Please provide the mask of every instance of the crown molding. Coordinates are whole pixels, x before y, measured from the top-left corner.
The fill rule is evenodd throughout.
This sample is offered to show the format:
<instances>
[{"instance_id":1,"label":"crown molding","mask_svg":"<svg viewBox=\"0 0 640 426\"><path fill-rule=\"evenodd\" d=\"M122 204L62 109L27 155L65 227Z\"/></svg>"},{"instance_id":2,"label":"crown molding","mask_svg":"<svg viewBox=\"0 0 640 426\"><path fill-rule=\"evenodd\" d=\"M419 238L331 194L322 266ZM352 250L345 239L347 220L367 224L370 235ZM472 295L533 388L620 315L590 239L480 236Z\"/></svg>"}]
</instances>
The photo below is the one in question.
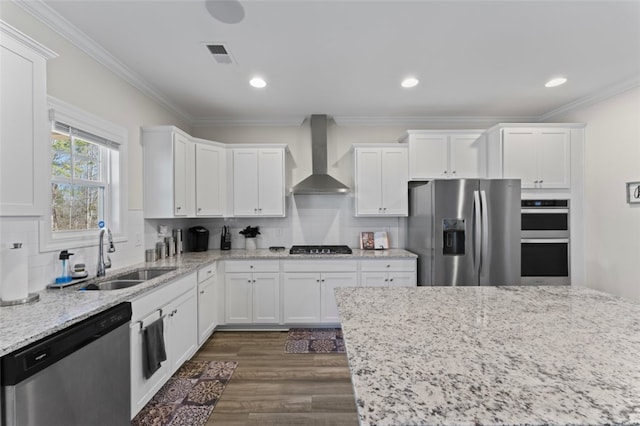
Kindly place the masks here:
<instances>
[{"instance_id":1,"label":"crown molding","mask_svg":"<svg viewBox=\"0 0 640 426\"><path fill-rule=\"evenodd\" d=\"M415 127L441 125L445 126L447 125L485 127L489 127L497 123L502 122L519 121L517 122L537 120L537 117L529 116L401 116L397 117L387 116L378 117L372 116L334 116L333 118L337 125L344 126L404 126Z\"/></svg>"},{"instance_id":2,"label":"crown molding","mask_svg":"<svg viewBox=\"0 0 640 426\"><path fill-rule=\"evenodd\" d=\"M297 127L303 124L306 117L304 116L289 116L270 119L260 118L227 119L221 118L212 119L206 118L202 118L191 120L190 124L194 128L219 127L276 127L280 126L285 127Z\"/></svg>"},{"instance_id":3,"label":"crown molding","mask_svg":"<svg viewBox=\"0 0 640 426\"><path fill-rule=\"evenodd\" d=\"M27 46L42 56L46 60L52 59L60 55L48 48L32 38L28 36L9 24L1 20L0 21L0 33L6 35Z\"/></svg>"},{"instance_id":4,"label":"crown molding","mask_svg":"<svg viewBox=\"0 0 640 426\"><path fill-rule=\"evenodd\" d=\"M566 113L602 101L606 99L622 93L633 88L640 86L640 75L624 81L620 83L609 86L602 90L593 94L564 105L538 117L538 121L544 121L558 115Z\"/></svg>"},{"instance_id":5,"label":"crown molding","mask_svg":"<svg viewBox=\"0 0 640 426\"><path fill-rule=\"evenodd\" d=\"M149 84L139 75L130 69L74 25L41 0L13 0L13 2L38 19L54 31L69 41L85 53L127 82L177 115L188 121L193 121L192 117L162 94L158 89Z\"/></svg>"}]
</instances>

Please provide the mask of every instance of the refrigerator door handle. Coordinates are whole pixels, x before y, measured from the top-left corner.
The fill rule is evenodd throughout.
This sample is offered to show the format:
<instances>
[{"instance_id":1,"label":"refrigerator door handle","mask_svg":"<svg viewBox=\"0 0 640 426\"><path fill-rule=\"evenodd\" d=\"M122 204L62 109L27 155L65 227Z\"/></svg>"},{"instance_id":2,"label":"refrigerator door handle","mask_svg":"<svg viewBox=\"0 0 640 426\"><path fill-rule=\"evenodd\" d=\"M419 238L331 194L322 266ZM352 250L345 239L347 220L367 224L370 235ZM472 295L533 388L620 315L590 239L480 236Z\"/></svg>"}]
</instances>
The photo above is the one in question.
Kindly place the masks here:
<instances>
[{"instance_id":1,"label":"refrigerator door handle","mask_svg":"<svg viewBox=\"0 0 640 426\"><path fill-rule=\"evenodd\" d=\"M474 269L476 276L479 276L480 266L481 247L482 233L482 217L480 197L479 191L475 189L474 194L474 210L475 214L474 221L474 259Z\"/></svg>"},{"instance_id":2,"label":"refrigerator door handle","mask_svg":"<svg viewBox=\"0 0 640 426\"><path fill-rule=\"evenodd\" d=\"M480 195L482 211L482 235L481 258L480 273L488 256L488 248L489 240L488 236L489 228L488 220L489 216L488 211L488 206L486 194L485 190L481 190Z\"/></svg>"}]
</instances>

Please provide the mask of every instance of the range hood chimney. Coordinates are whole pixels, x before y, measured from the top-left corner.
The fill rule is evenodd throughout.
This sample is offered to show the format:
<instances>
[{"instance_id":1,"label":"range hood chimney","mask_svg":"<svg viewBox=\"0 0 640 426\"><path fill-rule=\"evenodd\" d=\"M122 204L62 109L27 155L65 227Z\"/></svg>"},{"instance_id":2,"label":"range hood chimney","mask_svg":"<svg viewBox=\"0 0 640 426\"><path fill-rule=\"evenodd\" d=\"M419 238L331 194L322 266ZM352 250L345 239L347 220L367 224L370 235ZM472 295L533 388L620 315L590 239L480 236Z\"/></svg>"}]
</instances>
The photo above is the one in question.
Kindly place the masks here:
<instances>
[{"instance_id":1,"label":"range hood chimney","mask_svg":"<svg viewBox=\"0 0 640 426\"><path fill-rule=\"evenodd\" d=\"M312 161L312 174L297 184L292 189L292 194L314 194L318 195L325 194L344 194L349 192L349 188L334 178L327 174L327 115L311 115L310 119L311 135Z\"/></svg>"}]
</instances>

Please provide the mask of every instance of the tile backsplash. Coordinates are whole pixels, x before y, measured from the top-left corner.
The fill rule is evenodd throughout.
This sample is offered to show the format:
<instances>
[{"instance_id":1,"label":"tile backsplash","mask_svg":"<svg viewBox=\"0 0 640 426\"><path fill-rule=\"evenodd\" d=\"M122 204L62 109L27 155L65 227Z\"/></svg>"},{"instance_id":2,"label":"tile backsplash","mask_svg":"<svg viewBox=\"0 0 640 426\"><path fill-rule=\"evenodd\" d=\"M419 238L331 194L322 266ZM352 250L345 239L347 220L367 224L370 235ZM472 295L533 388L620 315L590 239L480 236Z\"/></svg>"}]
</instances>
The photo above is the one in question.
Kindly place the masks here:
<instances>
[{"instance_id":1,"label":"tile backsplash","mask_svg":"<svg viewBox=\"0 0 640 426\"><path fill-rule=\"evenodd\" d=\"M404 236L402 232L405 219L396 217L378 217L366 218L354 216L354 201L351 195L300 195L289 198L286 218L239 218L179 219L145 219L145 248L153 248L157 239L159 225L167 225L169 229L182 228L186 240L188 236L188 228L197 225L203 226L209 230L209 249L219 249L221 228L226 225L230 228L232 249L243 249L245 245L244 237L238 232L248 226L259 226L261 234L257 238L257 248L266 248L273 246L286 246L308 244L345 244L353 248L359 248L359 232L370 231L387 231L392 248L404 248ZM189 249L185 240L185 250Z\"/></svg>"}]
</instances>

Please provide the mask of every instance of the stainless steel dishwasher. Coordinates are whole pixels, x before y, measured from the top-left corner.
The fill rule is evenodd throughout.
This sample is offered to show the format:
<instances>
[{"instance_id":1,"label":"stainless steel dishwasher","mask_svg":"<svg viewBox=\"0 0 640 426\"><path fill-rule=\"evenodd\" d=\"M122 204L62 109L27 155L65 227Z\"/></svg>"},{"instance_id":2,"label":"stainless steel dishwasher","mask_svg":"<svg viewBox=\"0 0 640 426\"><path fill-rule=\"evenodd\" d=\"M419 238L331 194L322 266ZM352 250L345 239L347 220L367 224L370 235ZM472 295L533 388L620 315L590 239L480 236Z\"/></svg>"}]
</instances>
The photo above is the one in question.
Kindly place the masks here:
<instances>
[{"instance_id":1,"label":"stainless steel dishwasher","mask_svg":"<svg viewBox=\"0 0 640 426\"><path fill-rule=\"evenodd\" d=\"M2 387L2 418L4 426L103 425L130 425L130 351L129 324L131 317L131 303L122 303L19 350L2 357L0 370Z\"/></svg>"}]
</instances>

